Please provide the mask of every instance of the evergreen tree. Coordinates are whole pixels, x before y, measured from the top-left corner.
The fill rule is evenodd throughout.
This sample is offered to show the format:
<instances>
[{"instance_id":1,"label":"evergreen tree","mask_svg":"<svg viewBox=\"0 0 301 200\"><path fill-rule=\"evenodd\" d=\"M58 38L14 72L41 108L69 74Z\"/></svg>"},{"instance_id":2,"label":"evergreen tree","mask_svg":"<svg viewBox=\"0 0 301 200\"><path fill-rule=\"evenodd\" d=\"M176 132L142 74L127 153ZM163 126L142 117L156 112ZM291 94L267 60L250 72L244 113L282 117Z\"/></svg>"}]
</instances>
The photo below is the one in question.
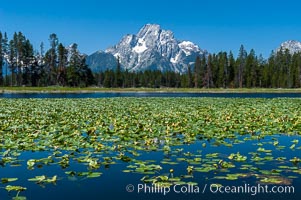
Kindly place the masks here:
<instances>
[{"instance_id":1,"label":"evergreen tree","mask_svg":"<svg viewBox=\"0 0 301 200\"><path fill-rule=\"evenodd\" d=\"M3 38L2 36L2 57L3 55L2 59L4 60L5 59L7 61L7 57L9 53L8 39L7 34L5 31ZM6 87L9 83L8 82L8 67L7 63L8 62L4 62L5 66L5 78L4 80Z\"/></svg>"},{"instance_id":2,"label":"evergreen tree","mask_svg":"<svg viewBox=\"0 0 301 200\"><path fill-rule=\"evenodd\" d=\"M263 54L260 54L258 59L257 60L256 73L255 77L256 77L255 87L262 87L263 79L263 71L266 65L265 61L262 55Z\"/></svg>"},{"instance_id":3,"label":"evergreen tree","mask_svg":"<svg viewBox=\"0 0 301 200\"><path fill-rule=\"evenodd\" d=\"M117 59L117 64L115 74L115 78L114 87L122 87L123 85L123 81L120 62L119 56Z\"/></svg>"},{"instance_id":4,"label":"evergreen tree","mask_svg":"<svg viewBox=\"0 0 301 200\"><path fill-rule=\"evenodd\" d=\"M245 68L244 75L245 85L247 88L254 87L255 87L256 79L256 70L257 66L256 61L255 52L252 48L250 52L248 55L247 55L245 64Z\"/></svg>"},{"instance_id":5,"label":"evergreen tree","mask_svg":"<svg viewBox=\"0 0 301 200\"><path fill-rule=\"evenodd\" d=\"M291 88L293 84L293 77L292 72L293 70L291 62L292 60L292 53L291 55L288 49L285 52L285 59L284 63L285 61L284 68L284 74L285 72L287 77L286 79L286 83L283 87L287 88Z\"/></svg>"},{"instance_id":6,"label":"evergreen tree","mask_svg":"<svg viewBox=\"0 0 301 200\"><path fill-rule=\"evenodd\" d=\"M33 80L34 84L36 84L39 86L46 86L49 84L48 81L49 76L48 76L47 72L49 71L46 67L47 63L46 62L44 46L44 44L42 41L40 44L40 50L36 59L36 62L33 68L34 77L38 79L37 80Z\"/></svg>"},{"instance_id":7,"label":"evergreen tree","mask_svg":"<svg viewBox=\"0 0 301 200\"><path fill-rule=\"evenodd\" d=\"M193 80L192 82L193 79L192 76L191 67L192 66L188 65L187 73L188 79L188 86L189 88L193 87L193 82L192 84Z\"/></svg>"},{"instance_id":8,"label":"evergreen tree","mask_svg":"<svg viewBox=\"0 0 301 200\"><path fill-rule=\"evenodd\" d=\"M205 82L205 86L208 88L214 87L214 85L212 71L213 62L212 61L213 59L211 54L209 54L208 56L207 67L206 65L205 80L204 78Z\"/></svg>"},{"instance_id":9,"label":"evergreen tree","mask_svg":"<svg viewBox=\"0 0 301 200\"><path fill-rule=\"evenodd\" d=\"M68 85L73 86L79 86L80 82L80 72L81 58L77 49L77 43L76 45L75 43L71 45L70 54L70 60L69 64L67 68L67 79Z\"/></svg>"},{"instance_id":10,"label":"evergreen tree","mask_svg":"<svg viewBox=\"0 0 301 200\"><path fill-rule=\"evenodd\" d=\"M35 62L33 46L32 45L28 39L26 39L24 44L23 45L24 52L23 53L24 58L22 60L23 63L21 71L22 71L22 84L25 85L30 85L31 80L31 76L32 72L31 71L32 67L31 67L34 63Z\"/></svg>"},{"instance_id":11,"label":"evergreen tree","mask_svg":"<svg viewBox=\"0 0 301 200\"><path fill-rule=\"evenodd\" d=\"M16 70L17 62L16 49L16 45L14 40L10 40L9 45L9 68L11 72L10 86L16 85L15 84Z\"/></svg>"},{"instance_id":12,"label":"evergreen tree","mask_svg":"<svg viewBox=\"0 0 301 200\"><path fill-rule=\"evenodd\" d=\"M225 52L220 52L217 57L218 58L217 65L218 65L217 70L218 75L217 76L217 80L216 85L217 87L221 87L226 88L227 86L228 78L227 59L227 53Z\"/></svg>"},{"instance_id":13,"label":"evergreen tree","mask_svg":"<svg viewBox=\"0 0 301 200\"><path fill-rule=\"evenodd\" d=\"M104 74L104 78L103 85L104 87L109 88L113 87L114 79L114 72L111 70L106 70Z\"/></svg>"},{"instance_id":14,"label":"evergreen tree","mask_svg":"<svg viewBox=\"0 0 301 200\"><path fill-rule=\"evenodd\" d=\"M57 84L57 55L58 39L57 35L55 33L51 33L49 37L50 49L46 52L45 59L47 68L48 80L51 86Z\"/></svg>"},{"instance_id":15,"label":"evergreen tree","mask_svg":"<svg viewBox=\"0 0 301 200\"><path fill-rule=\"evenodd\" d=\"M217 85L216 86L218 79L218 75L219 75L218 73L219 69L218 56L215 54L211 54L211 62L210 60L211 65L210 66L211 70L212 82L210 85L210 87L216 87Z\"/></svg>"},{"instance_id":16,"label":"evergreen tree","mask_svg":"<svg viewBox=\"0 0 301 200\"><path fill-rule=\"evenodd\" d=\"M194 87L196 88L200 87L201 83L201 60L199 56L197 56L195 61L194 74Z\"/></svg>"},{"instance_id":17,"label":"evergreen tree","mask_svg":"<svg viewBox=\"0 0 301 200\"><path fill-rule=\"evenodd\" d=\"M232 51L229 52L228 61L228 84L229 84L228 86L232 88L236 87L235 86L235 61Z\"/></svg>"},{"instance_id":18,"label":"evergreen tree","mask_svg":"<svg viewBox=\"0 0 301 200\"><path fill-rule=\"evenodd\" d=\"M245 50L243 45L241 45L239 52L239 54L237 60L237 82L239 87L241 88L243 87L244 79L244 73L246 64L246 60L247 54Z\"/></svg>"},{"instance_id":19,"label":"evergreen tree","mask_svg":"<svg viewBox=\"0 0 301 200\"><path fill-rule=\"evenodd\" d=\"M1 31L0 32L0 85L3 85L4 84L3 77L3 67L2 69L4 61L3 45L3 37Z\"/></svg>"},{"instance_id":20,"label":"evergreen tree","mask_svg":"<svg viewBox=\"0 0 301 200\"><path fill-rule=\"evenodd\" d=\"M68 64L68 50L64 47L62 43L61 42L58 46L58 66L57 81L59 85L65 86L66 84L67 75L66 68Z\"/></svg>"},{"instance_id":21,"label":"evergreen tree","mask_svg":"<svg viewBox=\"0 0 301 200\"><path fill-rule=\"evenodd\" d=\"M26 51L25 47L26 43L26 39L24 35L20 32L17 32L19 33L15 35L16 37L16 38L14 37L15 42L17 49L17 83L18 87L19 85L20 87L23 82L22 77L22 69L24 68L24 64L26 59Z\"/></svg>"},{"instance_id":22,"label":"evergreen tree","mask_svg":"<svg viewBox=\"0 0 301 200\"><path fill-rule=\"evenodd\" d=\"M265 76L265 80L267 84L265 85L269 85L269 86L274 88L278 87L278 76L279 72L278 65L276 63L276 55L272 50L271 56L269 58L267 67Z\"/></svg>"},{"instance_id":23,"label":"evergreen tree","mask_svg":"<svg viewBox=\"0 0 301 200\"><path fill-rule=\"evenodd\" d=\"M200 87L204 87L206 86L205 82L204 78L205 80L205 75L207 67L207 60L205 54L203 54L201 58L200 74Z\"/></svg>"},{"instance_id":24,"label":"evergreen tree","mask_svg":"<svg viewBox=\"0 0 301 200\"><path fill-rule=\"evenodd\" d=\"M72 86L76 86L85 87L89 85L91 85L95 83L94 77L90 68L89 69L86 63L85 56L79 54L79 52L77 48L77 43L76 45L75 43L71 45L70 56L70 60L69 64L67 68L67 75L66 73L68 85Z\"/></svg>"}]
</instances>

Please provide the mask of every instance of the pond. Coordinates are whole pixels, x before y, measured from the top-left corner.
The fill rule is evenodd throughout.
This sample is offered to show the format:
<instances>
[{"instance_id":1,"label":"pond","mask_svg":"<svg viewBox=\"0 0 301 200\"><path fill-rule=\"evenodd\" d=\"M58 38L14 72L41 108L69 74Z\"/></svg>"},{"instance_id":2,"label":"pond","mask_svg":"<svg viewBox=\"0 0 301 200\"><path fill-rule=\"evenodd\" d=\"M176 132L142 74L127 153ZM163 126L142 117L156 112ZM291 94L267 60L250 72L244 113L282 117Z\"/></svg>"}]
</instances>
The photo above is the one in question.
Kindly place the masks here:
<instances>
[{"instance_id":1,"label":"pond","mask_svg":"<svg viewBox=\"0 0 301 200\"><path fill-rule=\"evenodd\" d=\"M0 199L27 199L31 200L52 199L179 199L301 199L301 170L300 161L301 142L300 134L301 126L300 107L301 99L193 98L114 98L92 99L0 99L0 179ZM232 190L232 195L225 192L227 186L233 188L240 188L240 192ZM268 191L263 191L263 186L267 186ZM279 190L272 194L271 190Z\"/></svg>"},{"instance_id":2,"label":"pond","mask_svg":"<svg viewBox=\"0 0 301 200\"><path fill-rule=\"evenodd\" d=\"M149 92L104 92L102 93L0 93L0 98L102 98L125 97L204 97L225 98L301 98L301 93L183 93Z\"/></svg>"},{"instance_id":3,"label":"pond","mask_svg":"<svg viewBox=\"0 0 301 200\"><path fill-rule=\"evenodd\" d=\"M36 168L29 171L25 161L31 159L39 159L51 157L58 161L64 153L53 156L55 152L26 152L21 154L18 158L20 166L6 166L1 168L1 177L19 177L18 184L25 185L27 190L20 193L30 199L34 200L42 199L49 200L54 199L58 200L75 199L191 199L280 199L286 198L291 200L300 199L301 195L299 188L301 183L300 171L300 165L280 159L285 158L289 160L300 155L300 149L290 149L293 140L300 140L300 136L286 136L276 135L272 137L267 137L259 140L255 140L250 137L239 137L237 141L233 140L226 141L229 146L211 141L210 142L201 140L191 145L181 145L172 147L170 152L137 151L140 155L135 157L135 161L129 163L123 162L101 166L98 171L102 173L100 177L89 178L85 175L79 175L78 172L83 172L88 171L89 167L74 161L70 162L67 168L57 165L53 163L48 165L40 163ZM270 177L280 181L276 183L267 184L270 190L273 186L282 188L290 186L294 186L294 194L263 194L263 192L250 189L248 194L223 194L209 189L211 184L220 184L224 186L243 186L247 185L250 188L259 186L257 184L265 185L264 180ZM137 189L138 185L146 184L147 186L152 187L152 183L140 181L143 177L154 178L160 180L160 176L174 177L179 185L174 190L173 186L167 186L172 189L166 194L142 189L138 194ZM141 161L146 164L160 165L164 169L154 173L135 172L136 163ZM37 183L38 181L28 182L28 180L38 175L45 175L51 177L55 175L59 177L55 183ZM247 156L248 163L236 161L231 162L228 157L233 153ZM10 199L16 194L12 193L8 195L5 190L0 190L0 195L1 199ZM189 182L196 182L198 185L193 188L200 188L194 192L184 190L189 187ZM226 163L230 161L234 166L222 168L222 164L218 164L222 160ZM126 187L130 184L135 187L133 192L127 192ZM112 157L112 153L104 154L98 156ZM188 172L189 165L194 167L191 173ZM273 145L273 141L279 141L279 146ZM133 165L133 173L124 171L131 169ZM74 157L85 155L78 152ZM207 185L207 190L203 193L204 186ZM170 169L173 169L173 173L169 173ZM218 167L212 167L217 163ZM183 188L183 192L177 193ZM204 147L203 143L208 144Z\"/></svg>"}]
</instances>

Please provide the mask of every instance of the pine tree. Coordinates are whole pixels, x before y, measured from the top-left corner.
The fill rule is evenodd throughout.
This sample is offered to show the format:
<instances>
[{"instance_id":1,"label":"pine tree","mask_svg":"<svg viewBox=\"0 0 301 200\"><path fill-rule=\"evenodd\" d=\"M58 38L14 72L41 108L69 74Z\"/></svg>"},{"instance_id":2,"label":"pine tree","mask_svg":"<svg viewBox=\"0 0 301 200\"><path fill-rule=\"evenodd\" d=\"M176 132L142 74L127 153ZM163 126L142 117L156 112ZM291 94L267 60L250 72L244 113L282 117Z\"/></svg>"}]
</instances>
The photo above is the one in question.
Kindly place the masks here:
<instances>
[{"instance_id":1,"label":"pine tree","mask_svg":"<svg viewBox=\"0 0 301 200\"><path fill-rule=\"evenodd\" d=\"M3 59L5 59L7 61L7 57L9 53L8 39L7 34L5 31L4 36L2 39L2 51ZM7 62L4 63L5 65L5 80L4 80L6 87L9 83L8 82L8 67Z\"/></svg>"},{"instance_id":2,"label":"pine tree","mask_svg":"<svg viewBox=\"0 0 301 200\"><path fill-rule=\"evenodd\" d=\"M76 86L85 87L89 85L95 84L95 80L91 70L87 65L86 63L85 56L81 55L80 54L77 48L77 43L76 45L75 43L71 45L70 56L70 60L69 64L67 68L67 75L66 73L67 81L68 85L72 86Z\"/></svg>"},{"instance_id":3,"label":"pine tree","mask_svg":"<svg viewBox=\"0 0 301 200\"><path fill-rule=\"evenodd\" d=\"M260 54L258 59L257 60L256 73L255 77L256 76L255 88L256 87L262 87L263 81L263 71L266 65L266 63L262 55L263 54Z\"/></svg>"},{"instance_id":4,"label":"pine tree","mask_svg":"<svg viewBox=\"0 0 301 200\"><path fill-rule=\"evenodd\" d=\"M227 53L225 52L220 52L217 57L217 70L218 72L217 81L215 85L218 87L221 87L226 88L227 86L227 79L228 81L227 74L228 74L227 67Z\"/></svg>"},{"instance_id":5,"label":"pine tree","mask_svg":"<svg viewBox=\"0 0 301 200\"><path fill-rule=\"evenodd\" d=\"M105 88L110 88L114 85L112 84L114 79L113 74L115 73L111 70L106 70L104 74L104 78L103 85Z\"/></svg>"},{"instance_id":6,"label":"pine tree","mask_svg":"<svg viewBox=\"0 0 301 200\"><path fill-rule=\"evenodd\" d=\"M205 54L203 54L201 58L200 74L200 87L205 87L205 82L204 78L205 80L205 76L207 65L207 60Z\"/></svg>"},{"instance_id":7,"label":"pine tree","mask_svg":"<svg viewBox=\"0 0 301 200\"><path fill-rule=\"evenodd\" d=\"M9 64L9 68L11 72L10 86L11 86L15 85L16 69L17 63L16 50L17 52L16 47L16 45L14 41L15 40L10 40L9 43L9 60L8 58Z\"/></svg>"},{"instance_id":8,"label":"pine tree","mask_svg":"<svg viewBox=\"0 0 301 200\"><path fill-rule=\"evenodd\" d=\"M301 54L299 51L299 53L295 55L294 62L293 61L294 67L294 87L299 88L301 87Z\"/></svg>"},{"instance_id":9,"label":"pine tree","mask_svg":"<svg viewBox=\"0 0 301 200\"><path fill-rule=\"evenodd\" d=\"M29 85L31 81L31 77L32 73L31 71L32 67L31 67L34 63L35 59L34 56L34 52L33 47L29 40L27 39L26 39L24 44L23 45L24 52L23 53L23 58L24 56L22 63L23 61L22 70L22 84L25 85Z\"/></svg>"},{"instance_id":10,"label":"pine tree","mask_svg":"<svg viewBox=\"0 0 301 200\"><path fill-rule=\"evenodd\" d=\"M206 65L205 80L204 78L205 82L205 86L208 88L214 87L214 85L212 71L213 62L212 61L213 59L211 54L209 54L208 56L207 67Z\"/></svg>"},{"instance_id":11,"label":"pine tree","mask_svg":"<svg viewBox=\"0 0 301 200\"><path fill-rule=\"evenodd\" d=\"M237 68L238 66L237 75L237 81L240 88L244 87L243 86L244 80L244 73L246 64L246 60L247 54L245 50L243 45L241 45L239 52L238 58L237 61Z\"/></svg>"},{"instance_id":12,"label":"pine tree","mask_svg":"<svg viewBox=\"0 0 301 200\"><path fill-rule=\"evenodd\" d=\"M58 46L58 69L57 78L57 83L60 85L65 86L66 84L67 75L66 68L68 64L68 50L64 47L62 43L61 42Z\"/></svg>"},{"instance_id":13,"label":"pine tree","mask_svg":"<svg viewBox=\"0 0 301 200\"><path fill-rule=\"evenodd\" d=\"M42 41L40 44L40 49L38 54L36 57L36 61L34 65L32 67L32 72L34 76L33 81L32 79L32 84L38 86L46 86L49 84L48 81L49 76L48 75L48 70L46 67L47 64L46 61L44 46L44 44Z\"/></svg>"},{"instance_id":14,"label":"pine tree","mask_svg":"<svg viewBox=\"0 0 301 200\"><path fill-rule=\"evenodd\" d=\"M80 82L80 71L81 59L77 49L78 45L74 43L74 44L71 45L70 54L70 59L69 64L67 68L67 79L68 85L73 86L79 86Z\"/></svg>"},{"instance_id":15,"label":"pine tree","mask_svg":"<svg viewBox=\"0 0 301 200\"><path fill-rule=\"evenodd\" d=\"M3 37L1 31L0 32L0 85L3 85L4 84L3 77L3 66L4 60L3 45Z\"/></svg>"},{"instance_id":16,"label":"pine tree","mask_svg":"<svg viewBox=\"0 0 301 200\"><path fill-rule=\"evenodd\" d=\"M254 87L255 87L256 79L256 68L257 66L256 61L255 52L252 48L251 50L247 57L246 56L245 67L244 75L245 85L247 88Z\"/></svg>"},{"instance_id":17,"label":"pine tree","mask_svg":"<svg viewBox=\"0 0 301 200\"><path fill-rule=\"evenodd\" d=\"M194 74L194 87L196 88L200 87L201 81L201 73L200 75L201 69L201 60L199 56L198 55L195 61Z\"/></svg>"},{"instance_id":18,"label":"pine tree","mask_svg":"<svg viewBox=\"0 0 301 200\"><path fill-rule=\"evenodd\" d=\"M46 63L47 67L48 80L51 86L57 84L57 55L58 39L57 35L55 33L51 33L49 37L50 48L47 52L45 56Z\"/></svg>"},{"instance_id":19,"label":"pine tree","mask_svg":"<svg viewBox=\"0 0 301 200\"><path fill-rule=\"evenodd\" d=\"M293 84L293 78L292 71L293 71L291 62L292 60L292 53L291 55L288 49L285 52L285 66L284 64L285 71L286 75L287 73L286 85L283 87L290 88L291 88Z\"/></svg>"},{"instance_id":20,"label":"pine tree","mask_svg":"<svg viewBox=\"0 0 301 200\"><path fill-rule=\"evenodd\" d=\"M187 73L188 77L188 86L189 88L193 87L192 81L193 83L192 79L193 80L191 71L191 67L192 66L188 65Z\"/></svg>"},{"instance_id":21,"label":"pine tree","mask_svg":"<svg viewBox=\"0 0 301 200\"><path fill-rule=\"evenodd\" d=\"M20 86L21 86L23 82L22 77L23 79L22 70L24 69L26 60L26 51L25 47L26 43L26 39L24 35L20 32L18 32L17 37L15 42L17 45L17 85Z\"/></svg>"},{"instance_id":22,"label":"pine tree","mask_svg":"<svg viewBox=\"0 0 301 200\"><path fill-rule=\"evenodd\" d=\"M121 69L121 66L119 56L117 59L117 64L115 74L115 78L114 87L122 87L123 85L123 81Z\"/></svg>"},{"instance_id":23,"label":"pine tree","mask_svg":"<svg viewBox=\"0 0 301 200\"><path fill-rule=\"evenodd\" d=\"M279 82L279 65L277 64L276 57L277 57L275 52L272 51L272 52L269 58L268 63L267 77L266 78L267 83L269 83L270 87L277 88L275 87L279 87L278 80Z\"/></svg>"},{"instance_id":24,"label":"pine tree","mask_svg":"<svg viewBox=\"0 0 301 200\"><path fill-rule=\"evenodd\" d=\"M228 87L234 88L235 86L235 61L232 51L229 52L228 61L228 85L229 83Z\"/></svg>"}]
</instances>

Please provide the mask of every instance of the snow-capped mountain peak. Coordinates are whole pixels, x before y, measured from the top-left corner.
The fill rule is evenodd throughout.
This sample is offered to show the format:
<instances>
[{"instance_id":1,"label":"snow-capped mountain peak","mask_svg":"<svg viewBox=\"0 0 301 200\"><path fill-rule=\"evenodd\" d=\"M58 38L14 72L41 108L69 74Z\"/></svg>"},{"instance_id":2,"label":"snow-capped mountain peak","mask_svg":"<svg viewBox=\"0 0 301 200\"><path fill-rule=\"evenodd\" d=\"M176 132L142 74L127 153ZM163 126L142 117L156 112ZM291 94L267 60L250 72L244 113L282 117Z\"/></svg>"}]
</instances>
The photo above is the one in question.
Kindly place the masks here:
<instances>
[{"instance_id":1,"label":"snow-capped mountain peak","mask_svg":"<svg viewBox=\"0 0 301 200\"><path fill-rule=\"evenodd\" d=\"M145 24L136 35L132 34L124 36L118 44L106 50L105 52L119 58L122 67L131 71L154 70L169 71L173 71L182 73L186 71L189 64L195 61L196 57L207 52L202 50L196 45L189 41L181 41L176 39L172 31L161 29L160 25L154 24ZM91 68L104 68L106 67L96 66L98 62L91 58L99 58L100 54L97 56L90 55L87 59L87 64L91 66Z\"/></svg>"},{"instance_id":2,"label":"snow-capped mountain peak","mask_svg":"<svg viewBox=\"0 0 301 200\"><path fill-rule=\"evenodd\" d=\"M143 26L140 30L137 35L137 37L142 38L150 35L154 36L158 36L160 33L161 29L160 25L154 24L147 24Z\"/></svg>"},{"instance_id":3,"label":"snow-capped mountain peak","mask_svg":"<svg viewBox=\"0 0 301 200\"><path fill-rule=\"evenodd\" d=\"M278 51L282 49L284 52L287 48L291 54L292 54L296 53L301 52L301 42L294 40L290 40L283 42L277 50Z\"/></svg>"}]
</instances>

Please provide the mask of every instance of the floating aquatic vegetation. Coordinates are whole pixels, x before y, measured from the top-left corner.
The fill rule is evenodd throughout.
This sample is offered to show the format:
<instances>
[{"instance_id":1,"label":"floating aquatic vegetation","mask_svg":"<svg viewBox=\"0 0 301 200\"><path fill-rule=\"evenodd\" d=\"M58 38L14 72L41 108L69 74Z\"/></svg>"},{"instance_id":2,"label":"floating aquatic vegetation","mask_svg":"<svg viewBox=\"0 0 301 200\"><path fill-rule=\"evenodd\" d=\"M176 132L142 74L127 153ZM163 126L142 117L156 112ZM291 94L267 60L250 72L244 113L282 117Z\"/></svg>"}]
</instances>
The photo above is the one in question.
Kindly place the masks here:
<instances>
[{"instance_id":1,"label":"floating aquatic vegetation","mask_svg":"<svg viewBox=\"0 0 301 200\"><path fill-rule=\"evenodd\" d=\"M291 161L291 162L295 164L299 163L300 161L301 163L301 159L296 157L293 158L289 160Z\"/></svg>"},{"instance_id":2,"label":"floating aquatic vegetation","mask_svg":"<svg viewBox=\"0 0 301 200\"><path fill-rule=\"evenodd\" d=\"M228 156L228 159L240 162L246 161L247 160L247 156L245 156L241 155L239 152L235 154L233 153Z\"/></svg>"},{"instance_id":3,"label":"floating aquatic vegetation","mask_svg":"<svg viewBox=\"0 0 301 200\"><path fill-rule=\"evenodd\" d=\"M240 178L243 178L251 176L249 174L235 173L233 174L228 174L225 176L215 176L214 179L219 179L232 180L236 180Z\"/></svg>"},{"instance_id":4,"label":"floating aquatic vegetation","mask_svg":"<svg viewBox=\"0 0 301 200\"><path fill-rule=\"evenodd\" d=\"M91 172L93 171L85 172L80 172L68 171L64 173L72 177L76 176L80 177L91 178L96 178L101 176L103 174L100 172ZM33 179L32 181L34 181Z\"/></svg>"},{"instance_id":5,"label":"floating aquatic vegetation","mask_svg":"<svg viewBox=\"0 0 301 200\"><path fill-rule=\"evenodd\" d=\"M300 171L298 153L300 149L298 136L301 132L301 114L300 99L244 99L182 98L116 98L112 99L43 99L43 103L37 99L0 99L0 166L5 167L25 166L34 173L40 168L59 165L61 170L66 171L65 177L49 176L37 176L28 180L41 184L46 183L53 183L65 178L73 180L78 177L84 179L101 177L103 170L115 164L123 164L123 173L134 173L142 176L147 175L142 181L157 182L163 185L192 183L198 179L194 177L202 177L207 181L213 178L228 180L237 180L245 178L251 174L258 180L268 183L281 181L280 177L293 174L299 177ZM12 178L3 177L0 181L4 184L20 181L20 177ZM154 152L160 156L156 157L153 161L147 160L143 157ZM290 136L288 144L284 142L274 134ZM84 167L83 172L74 172L72 166L76 164ZM255 148L248 152L243 151L244 145L252 143ZM291 156L274 154L274 151L280 152L289 151L295 153ZM24 160L20 160L24 152L33 152ZM43 157L36 157L34 152L44 152ZM23 191L19 188L8 188L11 191ZM223 152L225 148L230 151Z\"/></svg>"},{"instance_id":6,"label":"floating aquatic vegetation","mask_svg":"<svg viewBox=\"0 0 301 200\"><path fill-rule=\"evenodd\" d=\"M260 147L256 150L259 152L269 153L273 151L271 150L267 150L264 148Z\"/></svg>"},{"instance_id":7,"label":"floating aquatic vegetation","mask_svg":"<svg viewBox=\"0 0 301 200\"><path fill-rule=\"evenodd\" d=\"M14 199L12 200L26 200L26 197L22 196L19 196L19 193L28 189L26 187L18 186L7 185L5 188L8 192L14 191L17 192L16 196L12 198Z\"/></svg>"},{"instance_id":8,"label":"floating aquatic vegetation","mask_svg":"<svg viewBox=\"0 0 301 200\"><path fill-rule=\"evenodd\" d=\"M18 178L1 178L1 183L5 184L6 183L13 182L18 180Z\"/></svg>"},{"instance_id":9,"label":"floating aquatic vegetation","mask_svg":"<svg viewBox=\"0 0 301 200\"><path fill-rule=\"evenodd\" d=\"M36 176L35 178L33 178L28 179L28 181L32 181L37 183L37 184L52 183L56 183L57 179L57 176L56 175L51 178L49 178L44 175L40 176Z\"/></svg>"},{"instance_id":10,"label":"floating aquatic vegetation","mask_svg":"<svg viewBox=\"0 0 301 200\"><path fill-rule=\"evenodd\" d=\"M258 183L264 184L281 185L290 185L292 184L292 180L288 178L277 176L270 176L268 177L264 177L259 180Z\"/></svg>"}]
</instances>

